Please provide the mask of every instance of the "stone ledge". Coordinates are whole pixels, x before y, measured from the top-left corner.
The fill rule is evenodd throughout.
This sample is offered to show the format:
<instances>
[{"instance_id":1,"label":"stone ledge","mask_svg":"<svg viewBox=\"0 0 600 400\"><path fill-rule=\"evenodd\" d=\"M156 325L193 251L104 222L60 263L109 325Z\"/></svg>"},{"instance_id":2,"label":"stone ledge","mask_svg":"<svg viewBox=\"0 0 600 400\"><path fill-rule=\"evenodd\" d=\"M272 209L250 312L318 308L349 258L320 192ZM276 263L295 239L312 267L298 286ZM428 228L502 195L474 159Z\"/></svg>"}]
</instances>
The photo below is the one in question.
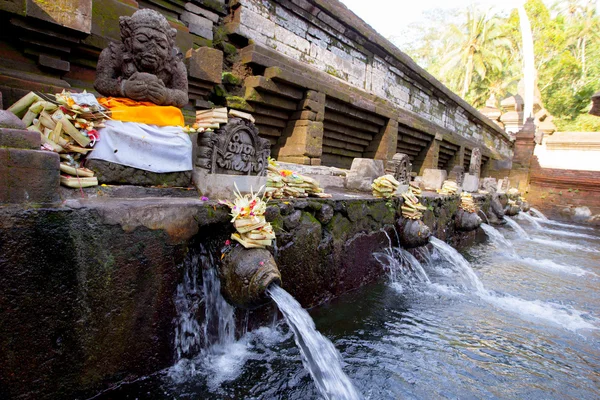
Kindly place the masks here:
<instances>
[{"instance_id":1,"label":"stone ledge","mask_svg":"<svg viewBox=\"0 0 600 400\"><path fill-rule=\"evenodd\" d=\"M123 184L145 186L189 187L191 184L192 171L188 171L168 173L156 173L99 160L90 160L86 163L86 167L94 171L100 184Z\"/></svg>"}]
</instances>

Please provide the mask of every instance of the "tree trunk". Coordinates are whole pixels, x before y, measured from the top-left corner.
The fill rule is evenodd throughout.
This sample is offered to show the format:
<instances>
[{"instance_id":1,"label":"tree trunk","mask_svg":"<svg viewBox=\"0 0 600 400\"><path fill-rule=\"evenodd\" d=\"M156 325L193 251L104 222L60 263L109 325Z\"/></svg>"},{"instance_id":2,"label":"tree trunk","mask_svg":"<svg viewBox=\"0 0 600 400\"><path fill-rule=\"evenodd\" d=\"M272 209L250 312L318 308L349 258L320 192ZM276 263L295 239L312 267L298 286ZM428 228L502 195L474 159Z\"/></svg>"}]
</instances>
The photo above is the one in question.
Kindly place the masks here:
<instances>
[{"instance_id":1,"label":"tree trunk","mask_svg":"<svg viewBox=\"0 0 600 400\"><path fill-rule=\"evenodd\" d=\"M474 50L472 47L469 49L469 53L466 66L465 77L461 94L461 96L464 100L468 92L471 81L474 65Z\"/></svg>"}]
</instances>

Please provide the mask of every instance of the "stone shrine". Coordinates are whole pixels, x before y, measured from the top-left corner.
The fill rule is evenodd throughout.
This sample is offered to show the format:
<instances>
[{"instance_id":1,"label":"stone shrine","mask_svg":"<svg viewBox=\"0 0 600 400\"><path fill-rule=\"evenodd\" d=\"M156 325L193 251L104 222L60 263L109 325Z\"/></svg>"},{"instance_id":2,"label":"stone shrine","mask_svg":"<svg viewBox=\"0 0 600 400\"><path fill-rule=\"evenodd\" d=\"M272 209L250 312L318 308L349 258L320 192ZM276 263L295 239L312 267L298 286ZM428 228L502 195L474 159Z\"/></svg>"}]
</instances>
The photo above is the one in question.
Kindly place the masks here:
<instances>
[{"instance_id":1,"label":"stone shrine","mask_svg":"<svg viewBox=\"0 0 600 400\"><path fill-rule=\"evenodd\" d=\"M100 140L88 158L86 166L95 172L100 183L112 183L142 185L185 186L190 185L193 166L192 157L193 145L188 134L183 132L184 118L180 108L188 103L188 84L187 71L182 59L182 54L175 45L176 32L162 14L150 9L137 10L131 17L119 17L121 43L111 43L102 52L98 61L95 88L109 98L99 99L100 104L110 111L112 118L100 132Z\"/></svg>"},{"instance_id":2,"label":"stone shrine","mask_svg":"<svg viewBox=\"0 0 600 400\"><path fill-rule=\"evenodd\" d=\"M480 174L481 166L481 162L482 158L481 153L481 149L479 148L475 148L472 150L469 170L469 174L473 175L479 178Z\"/></svg>"},{"instance_id":3,"label":"stone shrine","mask_svg":"<svg viewBox=\"0 0 600 400\"><path fill-rule=\"evenodd\" d=\"M463 166L455 165L452 169L449 174L448 178L455 181L459 187L462 187L464 180L465 175L465 171Z\"/></svg>"},{"instance_id":4,"label":"stone shrine","mask_svg":"<svg viewBox=\"0 0 600 400\"><path fill-rule=\"evenodd\" d=\"M207 131L199 134L196 166L204 169L208 172L213 174L246 175L265 176L267 171L268 159L270 155L270 145L269 141L258 136L258 131L254 124L249 121L238 118L233 118L222 128L214 132Z\"/></svg>"},{"instance_id":5,"label":"stone shrine","mask_svg":"<svg viewBox=\"0 0 600 400\"><path fill-rule=\"evenodd\" d=\"M385 172L393 175L396 180L402 185L409 185L411 178L412 164L408 155L401 153L397 153L393 156L392 160L388 161Z\"/></svg>"}]
</instances>

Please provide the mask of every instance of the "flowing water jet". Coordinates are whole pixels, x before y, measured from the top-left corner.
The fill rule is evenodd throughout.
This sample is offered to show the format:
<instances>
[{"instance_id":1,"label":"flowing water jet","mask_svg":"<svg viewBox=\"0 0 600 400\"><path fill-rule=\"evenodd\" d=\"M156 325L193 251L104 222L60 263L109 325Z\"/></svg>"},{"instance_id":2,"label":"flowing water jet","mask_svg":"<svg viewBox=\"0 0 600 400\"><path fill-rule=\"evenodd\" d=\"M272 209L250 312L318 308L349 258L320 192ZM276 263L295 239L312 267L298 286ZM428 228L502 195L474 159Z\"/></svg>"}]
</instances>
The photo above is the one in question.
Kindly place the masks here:
<instances>
[{"instance_id":1,"label":"flowing water jet","mask_svg":"<svg viewBox=\"0 0 600 400\"><path fill-rule=\"evenodd\" d=\"M518 215L518 216L520 219L524 219L531 223L536 229L543 229L539 222L535 218L528 214L524 212L520 212Z\"/></svg>"},{"instance_id":2,"label":"flowing water jet","mask_svg":"<svg viewBox=\"0 0 600 400\"><path fill-rule=\"evenodd\" d=\"M477 276L466 259L455 249L446 243L435 237L431 237L430 242L442 256L445 259L454 267L455 271L462 279L470 289L474 289L476 294L486 294L487 292L482 283Z\"/></svg>"},{"instance_id":3,"label":"flowing water jet","mask_svg":"<svg viewBox=\"0 0 600 400\"><path fill-rule=\"evenodd\" d=\"M278 306L290 328L293 332L296 343L300 350L304 366L310 373L321 395L326 399L357 400L362 398L361 394L357 391L347 375L343 372L341 364L341 356L332 343L315 329L314 322L310 316L292 296L275 283L268 288L267 292Z\"/></svg>"},{"instance_id":4,"label":"flowing water jet","mask_svg":"<svg viewBox=\"0 0 600 400\"><path fill-rule=\"evenodd\" d=\"M531 240L531 238L527 233L518 223L507 216L505 216L505 219L507 223L512 229L516 231L519 237L523 239Z\"/></svg>"},{"instance_id":5,"label":"flowing water jet","mask_svg":"<svg viewBox=\"0 0 600 400\"><path fill-rule=\"evenodd\" d=\"M506 294L497 294L486 289L475 273L466 259L453 248L444 242L432 236L430 241L446 260L454 266L457 273L461 278L469 283L475 294L485 301L501 308L507 311L516 313L522 317L546 320L559 325L566 329L574 331L581 329L588 329L595 330L599 328L592 322L597 320L572 307L535 300L526 300Z\"/></svg>"},{"instance_id":6,"label":"flowing water jet","mask_svg":"<svg viewBox=\"0 0 600 400\"><path fill-rule=\"evenodd\" d=\"M529 211L535 215L538 218L542 220L548 220L548 218L541 212L535 208L531 206Z\"/></svg>"},{"instance_id":7,"label":"flowing water jet","mask_svg":"<svg viewBox=\"0 0 600 400\"><path fill-rule=\"evenodd\" d=\"M498 230L491 226L487 224L482 224L481 227L492 242L499 246L499 247L507 249L511 254L516 254L513 246Z\"/></svg>"}]
</instances>

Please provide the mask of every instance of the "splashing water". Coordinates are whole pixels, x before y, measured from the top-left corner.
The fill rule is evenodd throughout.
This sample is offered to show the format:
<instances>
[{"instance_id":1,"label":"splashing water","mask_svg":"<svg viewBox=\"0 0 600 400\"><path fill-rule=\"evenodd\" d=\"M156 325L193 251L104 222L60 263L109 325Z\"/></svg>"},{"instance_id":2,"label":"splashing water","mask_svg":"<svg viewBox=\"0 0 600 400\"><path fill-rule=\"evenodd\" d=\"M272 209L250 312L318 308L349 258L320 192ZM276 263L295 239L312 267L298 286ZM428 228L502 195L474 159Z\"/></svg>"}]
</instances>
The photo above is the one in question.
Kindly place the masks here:
<instances>
[{"instance_id":1,"label":"splashing water","mask_svg":"<svg viewBox=\"0 0 600 400\"><path fill-rule=\"evenodd\" d=\"M548 220L548 219L545 215L535 208L534 207L530 207L530 212L532 212L536 217L541 219L542 220Z\"/></svg>"},{"instance_id":2,"label":"splashing water","mask_svg":"<svg viewBox=\"0 0 600 400\"><path fill-rule=\"evenodd\" d=\"M526 300L505 294L497 294L487 290L472 269L468 261L453 248L444 242L434 237L429 240L446 260L454 266L458 275L469 282L475 294L485 301L491 304L510 312L517 313L520 317L546 320L561 326L566 329L573 331L581 329L590 329L595 330L599 328L591 321L598 322L595 318L589 316L582 312L571 307L545 302L538 300Z\"/></svg>"},{"instance_id":3,"label":"splashing water","mask_svg":"<svg viewBox=\"0 0 600 400\"><path fill-rule=\"evenodd\" d=\"M520 238L531 240L531 238L523 228L516 222L506 215L504 218L512 229L516 231Z\"/></svg>"},{"instance_id":4,"label":"splashing water","mask_svg":"<svg viewBox=\"0 0 600 400\"><path fill-rule=\"evenodd\" d=\"M541 223L551 225L568 228L574 229L587 230L594 230L594 228L590 226L575 225L547 219L545 220L540 220Z\"/></svg>"},{"instance_id":5,"label":"splashing water","mask_svg":"<svg viewBox=\"0 0 600 400\"><path fill-rule=\"evenodd\" d=\"M415 256L405 249L400 249L400 253L402 261L409 265L410 267L416 274L422 282L431 283L431 282L424 269L420 262L416 258Z\"/></svg>"},{"instance_id":6,"label":"splashing water","mask_svg":"<svg viewBox=\"0 0 600 400\"><path fill-rule=\"evenodd\" d=\"M454 267L455 273L461 277L466 284L478 294L486 294L487 292L482 283L477 276L466 259L455 249L449 245L437 238L431 236L430 242L442 256L444 258Z\"/></svg>"},{"instance_id":7,"label":"splashing water","mask_svg":"<svg viewBox=\"0 0 600 400\"><path fill-rule=\"evenodd\" d=\"M499 246L499 247L507 249L511 254L516 254L513 245L496 229L488 224L482 223L481 227L492 242Z\"/></svg>"},{"instance_id":8,"label":"splashing water","mask_svg":"<svg viewBox=\"0 0 600 400\"><path fill-rule=\"evenodd\" d=\"M184 266L183 282L178 285L174 302L178 317L175 329L175 347L177 361L185 357L189 357L198 352L201 344L201 328L196 318L196 314L201 304L204 300L200 293L197 278L199 262L199 255L194 255L190 260L186 260Z\"/></svg>"},{"instance_id":9,"label":"splashing water","mask_svg":"<svg viewBox=\"0 0 600 400\"><path fill-rule=\"evenodd\" d=\"M291 295L277 285L273 285L266 291L277 304L290 328L294 333L295 341L301 352L304 366L310 373L320 393L327 399L353 400L362 398L361 394L357 391L348 377L343 371L341 365L341 356L332 343L316 330L314 322L310 316Z\"/></svg>"},{"instance_id":10,"label":"splashing water","mask_svg":"<svg viewBox=\"0 0 600 400\"><path fill-rule=\"evenodd\" d=\"M528 214L523 212L519 212L518 217L518 218L527 220L529 222L537 229L543 229L539 222L535 218Z\"/></svg>"},{"instance_id":11,"label":"splashing water","mask_svg":"<svg viewBox=\"0 0 600 400\"><path fill-rule=\"evenodd\" d=\"M574 266L560 264L553 261L545 259L539 260L527 257L520 257L518 256L514 258L518 259L517 260L529 265L547 270L555 272L559 272L579 276L583 276L587 274L597 276L594 272L587 271L582 268Z\"/></svg>"},{"instance_id":12,"label":"splashing water","mask_svg":"<svg viewBox=\"0 0 600 400\"><path fill-rule=\"evenodd\" d=\"M556 247L565 249L573 251L580 251L596 253L600 253L600 250L589 247L580 246L575 244L568 243L561 241L547 239L537 238L532 239L533 242L552 247Z\"/></svg>"}]
</instances>

